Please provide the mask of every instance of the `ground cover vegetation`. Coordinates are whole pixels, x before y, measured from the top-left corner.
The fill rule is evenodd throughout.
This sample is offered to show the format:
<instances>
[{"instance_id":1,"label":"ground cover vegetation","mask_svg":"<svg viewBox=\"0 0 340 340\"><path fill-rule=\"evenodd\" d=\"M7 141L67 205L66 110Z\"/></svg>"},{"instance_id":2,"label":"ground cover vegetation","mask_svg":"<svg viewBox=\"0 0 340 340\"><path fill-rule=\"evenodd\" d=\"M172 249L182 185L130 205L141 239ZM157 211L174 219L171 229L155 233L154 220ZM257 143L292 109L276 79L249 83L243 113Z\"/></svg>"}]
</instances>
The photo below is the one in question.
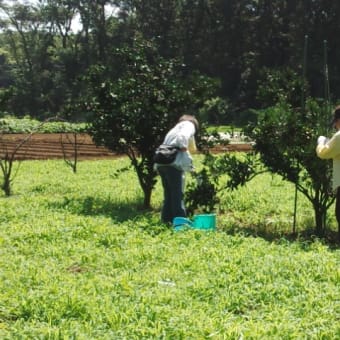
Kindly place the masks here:
<instances>
[{"instance_id":1,"label":"ground cover vegetation","mask_svg":"<svg viewBox=\"0 0 340 340\"><path fill-rule=\"evenodd\" d=\"M81 162L77 173L66 171L64 161L24 161L13 187L13 196L0 196L0 268L0 337L4 339L23 338L130 339L153 338L271 339L275 338L300 339L336 339L339 335L339 274L340 255L338 247L331 247L317 239L307 241L302 239L292 242L283 236L291 229L293 185L282 180L281 176L265 174L258 176L237 191L224 191L220 198L216 232L183 231L174 232L159 222L159 211L162 197L161 186L157 183L153 195L154 212L139 210L144 198L134 171L124 171L116 178L115 173L123 166L129 166L129 159L123 157L116 160L88 161ZM298 227L305 230L312 224L312 209L305 198L298 200ZM198 170L201 166L202 156L195 155ZM255 230L264 237L256 237ZM189 176L188 181L195 180Z\"/></svg>"}]
</instances>

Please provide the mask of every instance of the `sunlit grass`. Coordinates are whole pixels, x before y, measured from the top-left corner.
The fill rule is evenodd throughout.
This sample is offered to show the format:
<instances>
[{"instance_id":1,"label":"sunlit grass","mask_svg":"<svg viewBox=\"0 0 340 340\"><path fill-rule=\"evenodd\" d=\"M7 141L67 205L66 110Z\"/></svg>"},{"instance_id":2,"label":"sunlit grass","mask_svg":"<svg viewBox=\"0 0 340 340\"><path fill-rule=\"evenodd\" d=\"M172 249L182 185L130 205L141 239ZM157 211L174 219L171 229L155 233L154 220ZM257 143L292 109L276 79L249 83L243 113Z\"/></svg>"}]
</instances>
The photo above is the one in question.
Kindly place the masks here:
<instances>
[{"instance_id":1,"label":"sunlit grass","mask_svg":"<svg viewBox=\"0 0 340 340\"><path fill-rule=\"evenodd\" d=\"M159 182L151 198L155 211L141 211L142 194L135 174L130 170L114 180L113 175L115 170L128 164L127 159L81 162L76 175L61 161L24 162L13 185L13 197L0 196L0 339L271 339L336 339L340 336L339 315L340 249L330 249L320 241L310 242L290 242L278 236L274 242L242 235L242 229L266 228L279 235L290 229L293 209L294 188L275 177L267 176L260 177L239 191L231 193L225 191L218 216L218 231L209 233L196 231L174 232L159 222L159 211L162 195ZM307 202L299 197L298 226L304 228L312 211Z\"/></svg>"}]
</instances>

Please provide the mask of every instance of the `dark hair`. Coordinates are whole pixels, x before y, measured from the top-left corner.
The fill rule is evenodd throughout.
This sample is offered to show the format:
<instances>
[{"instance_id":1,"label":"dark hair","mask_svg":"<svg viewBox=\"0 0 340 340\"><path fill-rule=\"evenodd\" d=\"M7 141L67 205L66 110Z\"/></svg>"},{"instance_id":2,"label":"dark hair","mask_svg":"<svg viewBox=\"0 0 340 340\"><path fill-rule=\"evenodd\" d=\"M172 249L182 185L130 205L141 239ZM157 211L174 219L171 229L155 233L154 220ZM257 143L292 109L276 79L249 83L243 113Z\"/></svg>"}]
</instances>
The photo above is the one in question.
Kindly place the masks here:
<instances>
[{"instance_id":1,"label":"dark hair","mask_svg":"<svg viewBox=\"0 0 340 340\"><path fill-rule=\"evenodd\" d=\"M189 121L194 124L195 128L196 133L197 132L199 128L199 124L197 120L194 116L190 115L183 115L179 118L178 122L187 121Z\"/></svg>"},{"instance_id":2,"label":"dark hair","mask_svg":"<svg viewBox=\"0 0 340 340\"><path fill-rule=\"evenodd\" d=\"M332 126L339 118L340 120L340 105L336 106L333 112L333 118L331 124L332 122Z\"/></svg>"}]
</instances>

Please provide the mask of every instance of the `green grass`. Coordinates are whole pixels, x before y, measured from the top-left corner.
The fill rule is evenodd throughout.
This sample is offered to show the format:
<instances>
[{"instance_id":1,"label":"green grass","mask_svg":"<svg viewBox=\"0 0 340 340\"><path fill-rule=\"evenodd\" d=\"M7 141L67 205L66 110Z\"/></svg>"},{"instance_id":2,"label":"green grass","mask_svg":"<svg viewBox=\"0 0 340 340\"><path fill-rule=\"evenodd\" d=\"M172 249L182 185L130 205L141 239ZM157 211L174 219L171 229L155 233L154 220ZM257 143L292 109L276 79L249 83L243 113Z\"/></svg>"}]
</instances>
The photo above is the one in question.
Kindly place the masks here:
<instances>
[{"instance_id":1,"label":"green grass","mask_svg":"<svg viewBox=\"0 0 340 340\"><path fill-rule=\"evenodd\" d=\"M13 185L14 196L7 198L0 196L0 339L243 339L335 339L340 337L339 248L331 249L320 240L290 242L281 236L291 229L294 189L276 177L261 176L239 191L224 194L218 215L218 230L214 232L187 231L174 232L158 222L162 193L158 182L152 198L154 211L141 211L142 196L136 177L132 171L124 173L116 180L113 175L118 168L128 164L124 157L118 160L81 162L76 175L61 161L31 161L22 163L20 171ZM312 222L310 206L299 196L298 217L298 228L305 228ZM251 236L257 231L267 238Z\"/></svg>"}]
</instances>

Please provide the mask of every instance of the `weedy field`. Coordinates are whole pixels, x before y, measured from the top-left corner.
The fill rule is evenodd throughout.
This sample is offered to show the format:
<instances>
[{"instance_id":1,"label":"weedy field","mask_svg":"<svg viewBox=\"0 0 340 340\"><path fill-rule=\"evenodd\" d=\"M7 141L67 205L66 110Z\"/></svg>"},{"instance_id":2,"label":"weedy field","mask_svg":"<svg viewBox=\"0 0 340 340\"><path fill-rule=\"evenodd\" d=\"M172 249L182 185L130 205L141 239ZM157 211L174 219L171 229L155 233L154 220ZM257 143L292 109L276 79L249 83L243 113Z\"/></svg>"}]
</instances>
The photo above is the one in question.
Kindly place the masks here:
<instances>
[{"instance_id":1,"label":"weedy field","mask_svg":"<svg viewBox=\"0 0 340 340\"><path fill-rule=\"evenodd\" d=\"M274 176L262 175L239 191L223 193L217 219L218 227L216 232L192 231L174 232L159 222L159 212L162 194L159 182L152 197L154 211L141 211L142 194L133 170L123 173L116 179L113 175L118 168L128 164L127 159L88 161L80 162L76 175L61 161L24 161L13 184L13 197L0 196L0 339L289 339L338 339L340 335L340 250L316 239L312 241L300 240L290 241L283 236L292 229L294 188ZM313 212L304 198L298 198L297 227L303 230L313 225ZM334 218L330 216L329 224L334 225Z\"/></svg>"}]
</instances>

